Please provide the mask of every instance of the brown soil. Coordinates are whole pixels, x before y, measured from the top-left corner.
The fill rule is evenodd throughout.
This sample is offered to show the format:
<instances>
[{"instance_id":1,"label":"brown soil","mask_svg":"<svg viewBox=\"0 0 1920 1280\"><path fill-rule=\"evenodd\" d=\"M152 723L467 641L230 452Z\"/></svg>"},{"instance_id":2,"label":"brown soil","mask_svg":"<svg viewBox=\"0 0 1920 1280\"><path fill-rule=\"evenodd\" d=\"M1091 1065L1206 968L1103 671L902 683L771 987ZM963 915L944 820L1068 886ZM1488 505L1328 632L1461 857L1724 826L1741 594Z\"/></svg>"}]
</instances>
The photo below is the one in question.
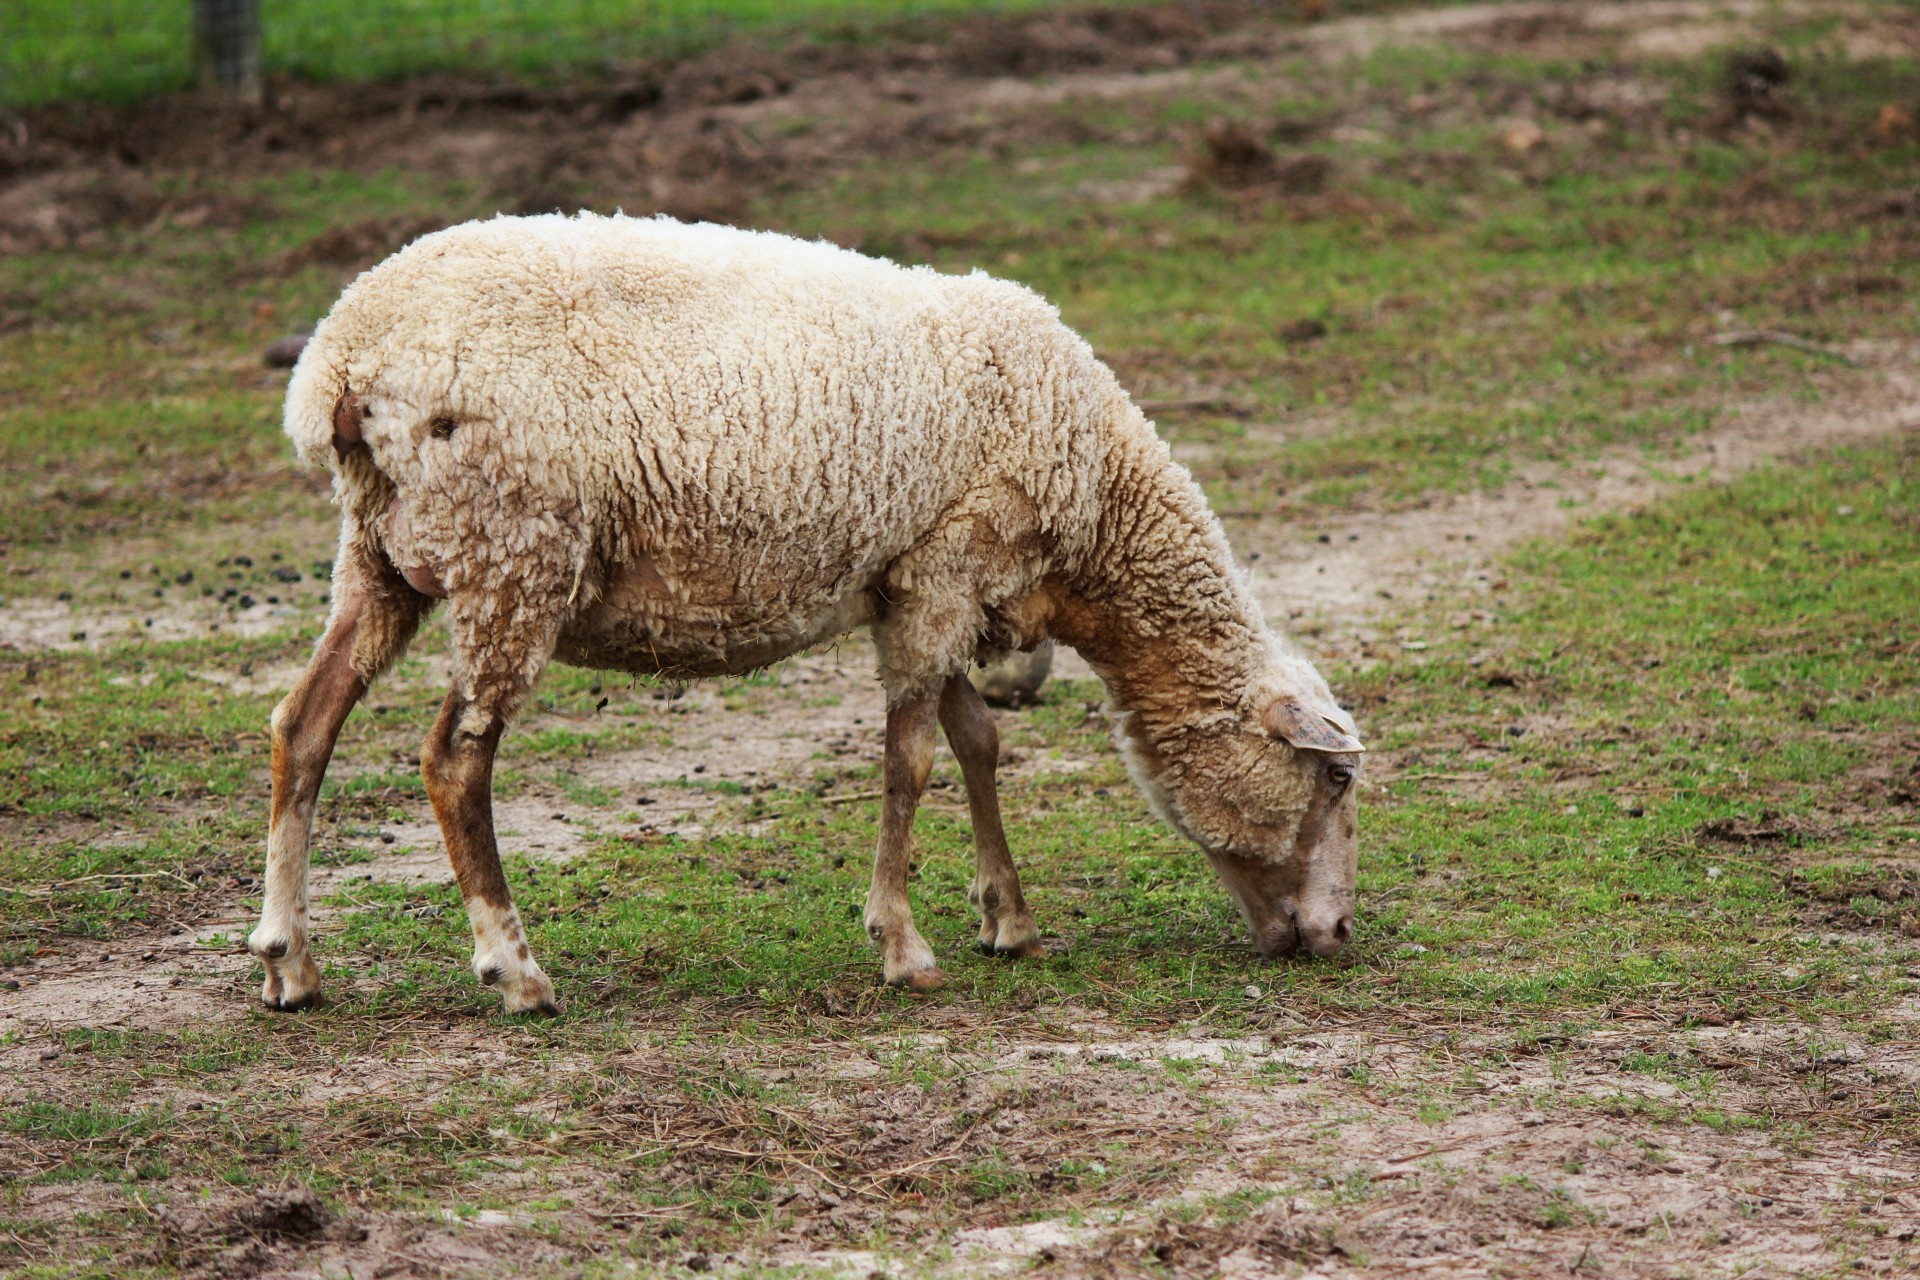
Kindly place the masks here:
<instances>
[{"instance_id":1,"label":"brown soil","mask_svg":"<svg viewBox=\"0 0 1920 1280\"><path fill-rule=\"evenodd\" d=\"M456 1133L455 1090L511 1068L531 1102L563 1088L579 1103L540 1143L541 1171L531 1183L507 1171L462 1185L462 1201L538 1186L542 1208L488 1210L456 1223L309 1200L298 1188L244 1193L147 1180L159 1240L127 1239L126 1255L241 1275L379 1274L393 1265L473 1274L554 1267L614 1246L669 1262L707 1257L672 1209L634 1202L586 1153L606 1142L659 1169L674 1205L747 1174L767 1179L774 1211L751 1254L733 1257L864 1274L949 1246L948 1276L1027 1268L1051 1275L1289 1275L1289 1262L1330 1274L1536 1275L1585 1266L1607 1276L1730 1275L1763 1258L1788 1276L1822 1271L1840 1259L1872 1274L1903 1275L1920 1262L1920 1173L1911 1156L1910 1095L1920 1084L1920 1005L1894 1007L1873 1037L1819 1020L1676 1029L1632 1015L1581 1036L1512 1042L1444 1027L1386 1034L1362 1024L1300 1027L1276 1004L1271 1030L1235 1039L1129 1036L1096 1018L1055 1010L1049 1038L930 1032L897 1044L864 1042L857 1008L821 1022L832 1036L715 1053L692 1045L624 1050L585 1063L538 1054L513 1027L454 1019L395 1059L377 1046L263 1086L286 1091L278 1112L302 1128L305 1153L321 1160L374 1136L330 1116ZM8 1100L93 1082L120 1066L37 1037L4 1049ZM180 1130L158 1140L235 1146L234 1159L270 1169L271 1152L193 1090L168 1089ZM59 1221L125 1204L120 1191L32 1186L11 1211L18 1221ZM1009 1183L1088 1214L1022 1226ZM1765 1130L1674 1122L1675 1108L1768 1119ZM722 1080L742 1071L781 1091L772 1109ZM931 1082L905 1078L887 1065L904 1051L942 1068ZM17 1169L41 1169L36 1147L16 1143ZM1245 1218L1220 1199L1260 1192Z\"/></svg>"}]
</instances>

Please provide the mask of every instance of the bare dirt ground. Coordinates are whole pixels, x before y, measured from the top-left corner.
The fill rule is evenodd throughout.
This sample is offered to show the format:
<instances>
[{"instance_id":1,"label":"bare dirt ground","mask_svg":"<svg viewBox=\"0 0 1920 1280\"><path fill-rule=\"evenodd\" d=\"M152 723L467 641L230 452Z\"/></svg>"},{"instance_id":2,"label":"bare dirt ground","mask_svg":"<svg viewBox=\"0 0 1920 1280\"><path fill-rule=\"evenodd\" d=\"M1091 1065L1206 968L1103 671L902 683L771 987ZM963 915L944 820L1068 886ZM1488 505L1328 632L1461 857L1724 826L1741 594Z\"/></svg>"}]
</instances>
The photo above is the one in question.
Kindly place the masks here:
<instances>
[{"instance_id":1,"label":"bare dirt ground","mask_svg":"<svg viewBox=\"0 0 1920 1280\"><path fill-rule=\"evenodd\" d=\"M1390 1037L1357 1025L1303 1026L1281 1001L1250 988L1263 1031L1237 1040L1131 1031L1091 1014L1046 1028L927 1023L959 1073L933 1086L896 1079L855 1015L749 1065L816 1096L811 1136L860 1178L728 1150L724 1117L650 1111L648 1080L675 1067L669 1050L634 1050L609 1063L535 1057L523 1031L457 1015L402 1062L365 1051L271 1084L289 1109L390 1094L421 1117L457 1084L511 1071L556 1088L588 1069L613 1073L604 1123L638 1149L680 1131L692 1164L782 1169L785 1221L757 1256L684 1256L689 1271L777 1264L846 1274L1343 1276L1915 1274L1920 1271L1920 1153L1878 1123L1890 1100L1920 1090L1920 1005L1896 1005L1870 1036L1821 1020L1682 1027L1628 1008L1604 1031L1527 1043L1468 1027ZM0 244L72 243L113 220L150 217L169 200L124 169L126 159L271 171L295 152L430 166L494 182L526 208L564 202L579 183L685 215L736 211L748 186L974 129L986 140L1027 107L1069 95L1149 93L1221 62L1311 44L1335 54L1363 52L1381 40L1490 41L1516 29L1584 51L1674 56L1739 39L1760 4L1677 2L1482 6L1281 29L1239 7L983 21L946 46L833 49L796 62L734 49L595 89L546 93L451 84L351 90L288 89L280 109L195 130L103 112L36 117L0 147ZM1920 351L1863 345L1848 352L1865 366L1820 403L1756 402L1658 460L1637 451L1524 469L1514 486L1386 515L1241 521L1232 527L1271 615L1316 652L1357 656L1412 640L1380 629L1411 602L1457 609L1465 629L1497 588L1497 560L1521 542L1805 451L1920 426ZM515 1274L590 1260L619 1235L656 1231L671 1214L635 1207L597 1170L562 1168L566 1210L465 1216L332 1213L299 1200L221 1190L151 1217L176 1260L209 1275ZM0 1000L0 1100L16 1106L94 1069L65 1033L77 1028L171 1032L246 1020L257 975L230 944L249 924L239 886L194 921L37 961ZM638 794L695 770L744 784L803 785L827 758L871 763L884 710L862 640L790 663L750 706L696 688L675 706L670 744L602 755L580 765L581 780ZM955 1166L998 1150L1025 1170L1101 1152L1127 1145L1164 1165L1125 1209L1015 1226L983 1222L943 1236L915 1235L911 1208L880 1213L891 1170ZM96 646L130 632L175 639L217 623L258 633L315 623L323 606L314 593L240 618L223 606L118 611L12 598L0 610L0 643L26 650ZM350 901L359 878L409 884L450 879L428 811L372 833L323 832L318 842L371 857L316 869L315 896ZM498 807L505 849L562 860L588 850L596 821L535 781ZM1820 1121L1819 1136L1657 1123L1681 1096ZM110 1208L97 1184L34 1187L27 1212L57 1222ZM1244 1200L1281 1166L1320 1169L1335 1200ZM372 260L415 229L378 224L309 249L327 261ZM714 799L687 792L649 810L648 823L695 837L720 819ZM1835 8L1859 48L1915 48L1920 26L1852 20ZM1437 1109L1421 1097L1422 1083L1468 1078L1467 1100ZM287 668L219 678L272 692L298 674ZM765 127L799 114L824 122L803 134ZM1870 952L1873 937L1834 934L1831 945ZM1075 762L1014 761L1011 776Z\"/></svg>"}]
</instances>

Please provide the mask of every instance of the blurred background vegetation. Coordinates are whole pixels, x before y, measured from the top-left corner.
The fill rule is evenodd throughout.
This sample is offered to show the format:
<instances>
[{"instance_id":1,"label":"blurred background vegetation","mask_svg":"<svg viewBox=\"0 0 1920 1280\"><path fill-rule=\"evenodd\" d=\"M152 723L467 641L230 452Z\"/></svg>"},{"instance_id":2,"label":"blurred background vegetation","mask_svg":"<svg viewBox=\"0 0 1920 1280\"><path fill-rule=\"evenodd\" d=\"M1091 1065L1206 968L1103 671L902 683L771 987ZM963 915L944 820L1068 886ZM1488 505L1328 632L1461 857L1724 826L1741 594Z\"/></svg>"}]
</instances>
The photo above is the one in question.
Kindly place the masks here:
<instances>
[{"instance_id":1,"label":"blurred background vegetation","mask_svg":"<svg viewBox=\"0 0 1920 1280\"><path fill-rule=\"evenodd\" d=\"M234 10L257 4L262 69L310 80L386 79L439 71L495 72L537 81L597 74L636 58L686 53L743 30L790 24L858 39L862 26L875 20L988 8L1004 11L1035 8L1046 0L671 0L249 0L197 7L193 0L7 0L0 4L0 108L22 108L65 99L127 101L191 86L195 75L195 8Z\"/></svg>"}]
</instances>

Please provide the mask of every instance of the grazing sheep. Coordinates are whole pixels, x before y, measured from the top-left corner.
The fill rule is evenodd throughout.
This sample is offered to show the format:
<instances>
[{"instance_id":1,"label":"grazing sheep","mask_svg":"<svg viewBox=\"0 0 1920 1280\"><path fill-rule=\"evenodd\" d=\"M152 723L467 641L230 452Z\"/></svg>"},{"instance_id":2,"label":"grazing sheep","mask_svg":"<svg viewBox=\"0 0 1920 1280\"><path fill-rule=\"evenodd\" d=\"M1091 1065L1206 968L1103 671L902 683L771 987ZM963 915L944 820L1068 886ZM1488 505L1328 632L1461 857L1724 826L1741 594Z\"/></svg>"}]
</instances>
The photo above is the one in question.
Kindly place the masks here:
<instances>
[{"instance_id":1,"label":"grazing sheep","mask_svg":"<svg viewBox=\"0 0 1920 1280\"><path fill-rule=\"evenodd\" d=\"M1154 809L1206 851L1264 954L1336 951L1350 934L1355 871L1355 728L1313 668L1268 632L1201 493L1090 349L1031 291L992 278L909 270L818 243L706 225L585 215L491 219L430 234L358 278L315 332L289 383L285 426L303 460L330 465L341 518L331 619L308 669L272 717L273 792L263 919L248 941L267 969L263 1000L277 1010L314 1003L319 979L308 949L308 846L315 798L341 722L372 681L398 658L435 602L445 600L455 649L454 683L421 752L424 777L471 920L475 973L515 1011L556 1012L553 987L532 956L497 856L489 795L500 735L548 660L687 678L750 671L866 623L888 697L882 824L864 920L889 982L926 990L943 976L912 921L907 890L911 824L942 725L963 770L973 824L981 949L1020 956L1043 950L1004 839L995 790L997 730L965 673L972 661L1058 639L1080 651L1108 685L1120 749Z\"/></svg>"}]
</instances>

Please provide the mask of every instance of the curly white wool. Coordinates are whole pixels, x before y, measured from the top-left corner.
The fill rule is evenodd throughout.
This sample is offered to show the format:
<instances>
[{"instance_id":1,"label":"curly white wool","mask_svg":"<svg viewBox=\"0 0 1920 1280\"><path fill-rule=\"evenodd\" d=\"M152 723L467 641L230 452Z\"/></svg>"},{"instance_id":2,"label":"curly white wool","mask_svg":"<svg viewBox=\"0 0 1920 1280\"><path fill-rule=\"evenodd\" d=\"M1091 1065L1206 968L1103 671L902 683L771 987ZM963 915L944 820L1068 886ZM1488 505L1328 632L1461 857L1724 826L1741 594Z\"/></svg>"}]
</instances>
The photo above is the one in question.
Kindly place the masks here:
<instances>
[{"instance_id":1,"label":"curly white wool","mask_svg":"<svg viewBox=\"0 0 1920 1280\"><path fill-rule=\"evenodd\" d=\"M758 667L863 623L871 624L890 702L932 695L977 656L1057 638L1078 648L1107 682L1128 762L1154 806L1206 848L1281 857L1318 778L1306 756L1360 748L1318 672L1269 633L1200 491L1092 351L1036 294L1006 281L901 267L823 244L708 225L588 215L483 220L427 236L358 278L315 332L288 389L286 427L304 459L333 466L343 523L338 572L363 590L396 591L369 566L394 565L415 588L448 598L459 686L475 731L510 715L547 660L696 677ZM1273 767L1274 707L1288 698L1341 730L1330 745L1293 739L1299 767ZM362 630L353 662L370 679L406 638ZM353 448L336 439L343 404L357 405Z\"/></svg>"}]
</instances>

